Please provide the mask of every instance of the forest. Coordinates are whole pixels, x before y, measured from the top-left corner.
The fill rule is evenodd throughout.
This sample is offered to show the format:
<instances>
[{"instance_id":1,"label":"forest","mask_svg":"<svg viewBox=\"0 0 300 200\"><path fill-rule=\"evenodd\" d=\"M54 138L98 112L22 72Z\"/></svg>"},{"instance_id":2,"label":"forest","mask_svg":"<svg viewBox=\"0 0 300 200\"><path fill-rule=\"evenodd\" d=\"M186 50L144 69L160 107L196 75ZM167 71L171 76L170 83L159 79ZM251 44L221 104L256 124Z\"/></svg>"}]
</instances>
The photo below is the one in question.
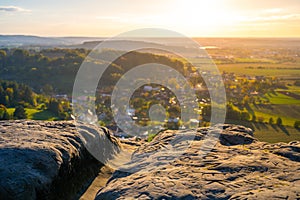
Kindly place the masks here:
<instances>
[{"instance_id":1,"label":"forest","mask_svg":"<svg viewBox=\"0 0 300 200\"><path fill-rule=\"evenodd\" d=\"M281 49L276 52L272 49L248 49L235 47L207 50L212 56L218 67L225 85L227 100L226 113L226 122L245 125L254 129L256 134L264 140L277 140L282 139L282 132L287 142L297 137L300 123L298 118L299 114L299 80L297 76L299 69L296 58L290 59L298 50ZM1 81L0 88L0 119L19 119L23 118L49 120L71 119L72 109L72 89L77 72L82 63L86 61L98 67L104 67L112 57L119 53L115 50L108 49L90 54L90 49L78 49L56 48L38 50L30 49L11 48L13 49L0 49L0 77ZM197 95L197 99L190 99L199 105L195 109L199 116L196 120L200 126L209 126L211 111L211 100L205 83L192 64L181 58L176 56L143 52L129 52L114 60L104 72L98 84L95 101L99 124L111 127L115 126L111 108L111 94L116 84L125 73L137 66L147 63L160 63L171 67L185 76ZM136 90L130 101L131 118L138 124L145 125L150 124L149 110L152 105L161 104L166 110L165 124L161 128L178 129L190 126L181 122L180 115L181 109L174 93L162 85L148 84ZM165 83L172 84L176 88L186 87L178 84L176 79L165 79ZM262 133L275 131L277 135L272 137ZM196 63L202 60L198 58L190 58ZM216 75L208 73L211 79ZM91 77L96 75L87 71ZM87 95L83 89L82 95Z\"/></svg>"}]
</instances>

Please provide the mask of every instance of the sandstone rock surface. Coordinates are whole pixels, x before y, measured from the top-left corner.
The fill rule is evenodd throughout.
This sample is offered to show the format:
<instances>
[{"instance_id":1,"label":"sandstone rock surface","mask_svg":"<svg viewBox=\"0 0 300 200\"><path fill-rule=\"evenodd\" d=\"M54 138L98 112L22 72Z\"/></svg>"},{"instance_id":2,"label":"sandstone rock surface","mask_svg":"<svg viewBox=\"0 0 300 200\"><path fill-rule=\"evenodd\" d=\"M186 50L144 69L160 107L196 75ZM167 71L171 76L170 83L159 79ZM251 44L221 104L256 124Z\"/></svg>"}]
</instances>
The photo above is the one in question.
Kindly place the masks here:
<instances>
[{"instance_id":1,"label":"sandstone rock surface","mask_svg":"<svg viewBox=\"0 0 300 200\"><path fill-rule=\"evenodd\" d=\"M111 136L107 129L89 125L79 124L75 126L74 122L70 121L44 122L45 121L0 121L0 199L72 199L77 192L85 183L88 179L96 175L101 165L96 159L92 157L83 144L84 140L96 143L100 141L110 140L115 145L108 147L102 149L107 153L111 152L111 156L118 151L119 145L117 140ZM83 132L84 138L79 136L79 131Z\"/></svg>"},{"instance_id":2,"label":"sandstone rock surface","mask_svg":"<svg viewBox=\"0 0 300 200\"><path fill-rule=\"evenodd\" d=\"M300 142L270 144L256 140L253 136L251 129L240 126L230 125L223 125L210 128L201 128L197 130L165 131L158 134L151 143L146 143L140 146L132 156L131 162L127 163L122 169L115 171L105 187L101 188L96 197L97 200L104 199L224 199L300 199ZM206 135L219 133L218 140L210 151L204 148Z\"/></svg>"}]
</instances>

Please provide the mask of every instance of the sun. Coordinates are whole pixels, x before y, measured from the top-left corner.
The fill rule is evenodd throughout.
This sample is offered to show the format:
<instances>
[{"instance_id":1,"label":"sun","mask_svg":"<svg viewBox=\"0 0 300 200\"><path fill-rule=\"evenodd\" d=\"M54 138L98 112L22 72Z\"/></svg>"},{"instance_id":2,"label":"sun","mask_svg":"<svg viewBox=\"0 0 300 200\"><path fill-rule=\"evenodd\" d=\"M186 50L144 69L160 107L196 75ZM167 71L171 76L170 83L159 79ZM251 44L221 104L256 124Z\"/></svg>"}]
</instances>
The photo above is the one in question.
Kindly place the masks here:
<instances>
[{"instance_id":1,"label":"sun","mask_svg":"<svg viewBox=\"0 0 300 200\"><path fill-rule=\"evenodd\" d=\"M180 27L184 29L188 32L192 31L196 31L206 33L215 32L219 31L226 25L232 23L232 19L234 18L233 14L230 10L227 5L224 4L224 1L210 0L211 1L197 0L175 0L169 10L165 14L165 19L169 20L165 23L171 24L175 27Z\"/></svg>"}]
</instances>

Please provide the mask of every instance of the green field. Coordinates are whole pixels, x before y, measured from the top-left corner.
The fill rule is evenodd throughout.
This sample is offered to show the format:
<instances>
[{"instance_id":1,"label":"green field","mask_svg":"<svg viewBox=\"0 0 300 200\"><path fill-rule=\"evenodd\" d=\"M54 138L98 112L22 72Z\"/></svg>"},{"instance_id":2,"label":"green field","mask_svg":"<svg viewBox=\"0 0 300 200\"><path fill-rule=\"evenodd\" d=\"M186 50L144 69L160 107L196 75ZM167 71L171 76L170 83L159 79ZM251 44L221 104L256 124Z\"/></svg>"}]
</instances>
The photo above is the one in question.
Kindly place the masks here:
<instances>
[{"instance_id":1,"label":"green field","mask_svg":"<svg viewBox=\"0 0 300 200\"><path fill-rule=\"evenodd\" d=\"M284 126L280 127L275 125L260 124L256 123L254 126L254 137L261 141L273 143L282 142L299 141L300 139L300 130L294 128L289 126Z\"/></svg>"},{"instance_id":2,"label":"green field","mask_svg":"<svg viewBox=\"0 0 300 200\"><path fill-rule=\"evenodd\" d=\"M268 104L256 105L252 105L249 107L253 110L248 111L250 112L255 113L256 117L262 117L264 118L264 122L268 122L269 118L271 117L275 120L279 117L283 120L283 124L289 126L293 126L296 120L299 120L300 112L300 100L298 99L293 98L280 93L275 93L277 94L268 94L266 95L266 99L268 99L270 103Z\"/></svg>"},{"instance_id":3,"label":"green field","mask_svg":"<svg viewBox=\"0 0 300 200\"><path fill-rule=\"evenodd\" d=\"M296 78L300 77L300 65L299 63L293 64L284 64L254 63L234 63L232 64L218 64L217 67L219 68L220 72L225 71L225 72L234 73L238 75L261 76L271 76L285 78L289 78L293 77Z\"/></svg>"},{"instance_id":4,"label":"green field","mask_svg":"<svg viewBox=\"0 0 300 200\"><path fill-rule=\"evenodd\" d=\"M300 100L298 99L293 98L291 97L277 92L276 94L270 94L270 93L266 95L266 97L270 102L272 104L278 104L295 105L300 105Z\"/></svg>"},{"instance_id":5,"label":"green field","mask_svg":"<svg viewBox=\"0 0 300 200\"><path fill-rule=\"evenodd\" d=\"M300 141L300 130L290 126L283 126L271 125L264 123L256 123L245 121L239 121L229 120L231 121L227 121L227 123L236 124L242 125L251 128L254 132L254 137L258 139L260 141L272 143L282 142L286 142L287 143L293 141Z\"/></svg>"},{"instance_id":6,"label":"green field","mask_svg":"<svg viewBox=\"0 0 300 200\"><path fill-rule=\"evenodd\" d=\"M56 115L51 112L47 110L41 110L29 108L25 108L26 114L27 112L27 117L28 119L37 120L47 120L51 121L56 120L59 118ZM7 108L8 112L12 117L15 110L15 108Z\"/></svg>"},{"instance_id":7,"label":"green field","mask_svg":"<svg viewBox=\"0 0 300 200\"><path fill-rule=\"evenodd\" d=\"M269 122L269 120L272 116L275 124L277 119L279 116L282 120L283 125L285 125L293 127L296 120L299 120L300 112L300 100L290 97L280 93L275 93L277 94L267 94L265 99L269 100L269 103L263 104L257 104L255 105L251 104L248 108L247 112L251 115L255 114L257 121L259 118L264 120L262 121L264 122ZM236 110L240 110L236 107L235 108Z\"/></svg>"},{"instance_id":8,"label":"green field","mask_svg":"<svg viewBox=\"0 0 300 200\"><path fill-rule=\"evenodd\" d=\"M284 90L281 91L286 91L291 92L295 94L300 95L300 86L290 85L286 87L288 87L288 89ZM290 84L294 84L292 83L294 82L290 83Z\"/></svg>"},{"instance_id":9,"label":"green field","mask_svg":"<svg viewBox=\"0 0 300 200\"><path fill-rule=\"evenodd\" d=\"M294 125L296 119L291 117L289 117L279 114L275 112L271 113L266 113L270 111L263 109L260 110L258 111L259 110L254 110L257 120L259 118L263 118L263 122L269 122L269 119L272 117L274 121L275 124L277 119L279 116L282 120L282 123L283 125L292 126Z\"/></svg>"}]
</instances>

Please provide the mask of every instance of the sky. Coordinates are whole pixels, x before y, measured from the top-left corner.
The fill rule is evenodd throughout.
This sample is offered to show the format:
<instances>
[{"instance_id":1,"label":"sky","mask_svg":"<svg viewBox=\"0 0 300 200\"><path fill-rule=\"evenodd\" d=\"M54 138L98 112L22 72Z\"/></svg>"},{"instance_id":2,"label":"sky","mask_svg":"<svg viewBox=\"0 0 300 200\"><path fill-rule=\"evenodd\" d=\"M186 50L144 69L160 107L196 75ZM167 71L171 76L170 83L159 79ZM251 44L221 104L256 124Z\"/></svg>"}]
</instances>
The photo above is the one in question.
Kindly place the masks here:
<instances>
[{"instance_id":1,"label":"sky","mask_svg":"<svg viewBox=\"0 0 300 200\"><path fill-rule=\"evenodd\" d=\"M0 34L7 35L19 34L26 35L51 36L87 36L110 37L121 33L139 28L162 28L172 30L191 37L300 37L300 0L274 0L270 1L256 0L153 0L149 1L145 0L55 0L48 1L34 0L0 0Z\"/></svg>"}]
</instances>

